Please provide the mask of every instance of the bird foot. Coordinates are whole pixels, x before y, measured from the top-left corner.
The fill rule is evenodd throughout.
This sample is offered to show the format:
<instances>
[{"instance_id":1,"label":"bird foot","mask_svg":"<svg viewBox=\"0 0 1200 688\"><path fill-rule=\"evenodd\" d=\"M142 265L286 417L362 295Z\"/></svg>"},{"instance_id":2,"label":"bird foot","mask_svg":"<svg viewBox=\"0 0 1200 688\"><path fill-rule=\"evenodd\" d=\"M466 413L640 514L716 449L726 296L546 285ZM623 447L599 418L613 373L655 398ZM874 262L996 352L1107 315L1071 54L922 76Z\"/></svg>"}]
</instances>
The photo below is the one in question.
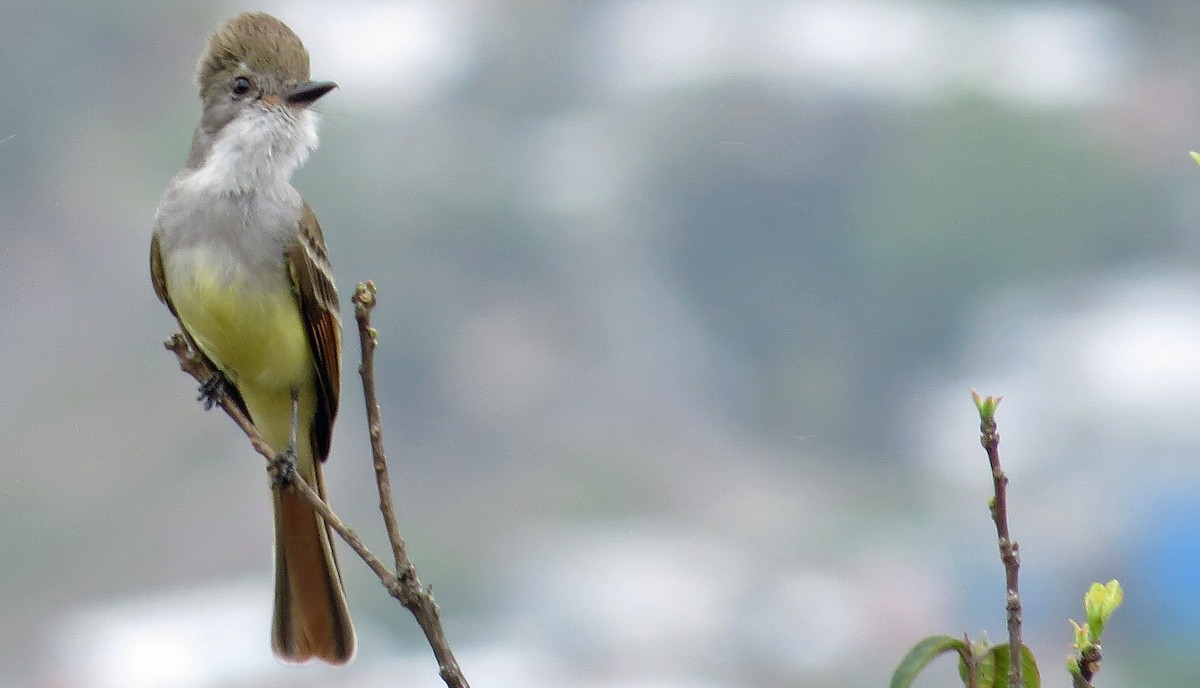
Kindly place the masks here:
<instances>
[{"instance_id":1,"label":"bird foot","mask_svg":"<svg viewBox=\"0 0 1200 688\"><path fill-rule=\"evenodd\" d=\"M297 474L297 457L294 447L289 447L275 456L268 464L268 474L271 478L272 486L278 490L285 490L291 487Z\"/></svg>"},{"instance_id":2,"label":"bird foot","mask_svg":"<svg viewBox=\"0 0 1200 688\"><path fill-rule=\"evenodd\" d=\"M201 402L205 410L210 410L220 402L221 398L227 396L232 387L225 375L219 371L214 371L200 386L197 401Z\"/></svg>"}]
</instances>

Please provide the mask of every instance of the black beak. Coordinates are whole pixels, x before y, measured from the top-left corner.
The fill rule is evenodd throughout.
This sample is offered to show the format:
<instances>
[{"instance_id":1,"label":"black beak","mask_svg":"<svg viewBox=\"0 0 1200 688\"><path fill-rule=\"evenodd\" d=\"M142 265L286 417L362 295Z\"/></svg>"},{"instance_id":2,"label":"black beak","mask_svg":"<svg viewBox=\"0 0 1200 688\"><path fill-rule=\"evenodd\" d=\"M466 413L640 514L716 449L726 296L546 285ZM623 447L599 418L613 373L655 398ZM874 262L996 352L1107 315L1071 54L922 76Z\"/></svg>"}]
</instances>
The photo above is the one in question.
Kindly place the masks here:
<instances>
[{"instance_id":1,"label":"black beak","mask_svg":"<svg viewBox=\"0 0 1200 688\"><path fill-rule=\"evenodd\" d=\"M285 99L288 105L302 107L308 106L337 87L337 84L331 81L310 81L298 85L285 94Z\"/></svg>"}]
</instances>

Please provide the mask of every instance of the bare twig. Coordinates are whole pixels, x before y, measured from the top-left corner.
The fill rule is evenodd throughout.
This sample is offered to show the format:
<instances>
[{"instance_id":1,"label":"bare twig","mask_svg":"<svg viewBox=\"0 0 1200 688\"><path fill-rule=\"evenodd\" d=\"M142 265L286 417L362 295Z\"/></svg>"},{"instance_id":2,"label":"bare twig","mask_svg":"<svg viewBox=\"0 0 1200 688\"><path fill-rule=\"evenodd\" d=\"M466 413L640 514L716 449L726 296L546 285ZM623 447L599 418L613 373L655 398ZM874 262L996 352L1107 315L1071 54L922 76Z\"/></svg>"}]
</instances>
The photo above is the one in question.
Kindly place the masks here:
<instances>
[{"instance_id":1,"label":"bare twig","mask_svg":"<svg viewBox=\"0 0 1200 688\"><path fill-rule=\"evenodd\" d=\"M451 688L469 688L445 636L440 619L440 611L430 590L420 583L414 566L408 556L405 542L396 523L382 436L381 423L374 376L374 352L378 343L376 330L371 326L370 315L376 303L376 288L372 281L358 283L352 300L360 338L362 361L359 370L363 383L364 397L381 510L394 555L397 574L396 584L388 587L389 592L415 616L438 662L441 678Z\"/></svg>"},{"instance_id":2,"label":"bare twig","mask_svg":"<svg viewBox=\"0 0 1200 688\"><path fill-rule=\"evenodd\" d=\"M986 451L992 471L994 495L990 503L990 511L997 530L1000 555L1006 573L1006 604L1010 654L1009 685L1015 687L1024 686L1021 675L1022 645L1021 635L1022 607L1019 592L1019 570L1020 560L1018 543L1012 540L1009 529L1007 507L1007 477L1001 468L998 448L1000 439L995 418L996 407L1000 401L999 397L982 398L972 389L972 393L980 413L981 444Z\"/></svg>"},{"instance_id":3,"label":"bare twig","mask_svg":"<svg viewBox=\"0 0 1200 688\"><path fill-rule=\"evenodd\" d=\"M359 372L362 379L367 420L374 466L380 500L379 506L393 551L396 569L399 573L407 567L406 545L400 534L395 516L388 471L382 437L382 429L374 375L374 352L378 345L377 332L370 324L370 314L376 303L376 288L372 281L358 284L352 299L360 339L361 357Z\"/></svg>"}]
</instances>

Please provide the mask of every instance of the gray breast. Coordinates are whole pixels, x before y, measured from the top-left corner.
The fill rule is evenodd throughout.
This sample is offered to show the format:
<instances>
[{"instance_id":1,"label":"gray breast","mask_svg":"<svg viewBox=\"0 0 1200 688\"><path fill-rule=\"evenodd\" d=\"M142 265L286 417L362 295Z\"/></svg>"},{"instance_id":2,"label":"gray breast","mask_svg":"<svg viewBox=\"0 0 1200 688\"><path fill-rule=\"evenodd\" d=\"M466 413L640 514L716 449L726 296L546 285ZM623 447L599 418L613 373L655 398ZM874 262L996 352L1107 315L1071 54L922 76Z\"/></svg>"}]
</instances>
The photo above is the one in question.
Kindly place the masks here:
<instances>
[{"instance_id":1,"label":"gray breast","mask_svg":"<svg viewBox=\"0 0 1200 688\"><path fill-rule=\"evenodd\" d=\"M189 170L185 170L171 183L159 205L156 217L156 231L164 257L198 248L226 256L231 262L230 267L251 275L273 275L283 268L284 254L295 240L303 205L300 195L289 185L272 191L244 194L214 193L190 183Z\"/></svg>"}]
</instances>

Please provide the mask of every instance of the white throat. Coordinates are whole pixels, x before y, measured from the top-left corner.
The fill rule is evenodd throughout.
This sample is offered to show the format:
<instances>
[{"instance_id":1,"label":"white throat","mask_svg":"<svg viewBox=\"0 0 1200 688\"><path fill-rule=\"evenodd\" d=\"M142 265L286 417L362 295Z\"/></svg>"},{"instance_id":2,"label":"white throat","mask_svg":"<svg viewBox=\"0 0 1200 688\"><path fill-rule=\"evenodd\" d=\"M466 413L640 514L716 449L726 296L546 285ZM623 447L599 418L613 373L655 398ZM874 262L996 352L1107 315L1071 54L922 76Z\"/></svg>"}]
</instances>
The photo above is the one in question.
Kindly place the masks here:
<instances>
[{"instance_id":1,"label":"white throat","mask_svg":"<svg viewBox=\"0 0 1200 688\"><path fill-rule=\"evenodd\" d=\"M218 132L201 167L193 171L184 182L198 190L222 195L275 191L288 185L292 175L318 143L316 114L309 109L281 110L252 106L244 109Z\"/></svg>"}]
</instances>

